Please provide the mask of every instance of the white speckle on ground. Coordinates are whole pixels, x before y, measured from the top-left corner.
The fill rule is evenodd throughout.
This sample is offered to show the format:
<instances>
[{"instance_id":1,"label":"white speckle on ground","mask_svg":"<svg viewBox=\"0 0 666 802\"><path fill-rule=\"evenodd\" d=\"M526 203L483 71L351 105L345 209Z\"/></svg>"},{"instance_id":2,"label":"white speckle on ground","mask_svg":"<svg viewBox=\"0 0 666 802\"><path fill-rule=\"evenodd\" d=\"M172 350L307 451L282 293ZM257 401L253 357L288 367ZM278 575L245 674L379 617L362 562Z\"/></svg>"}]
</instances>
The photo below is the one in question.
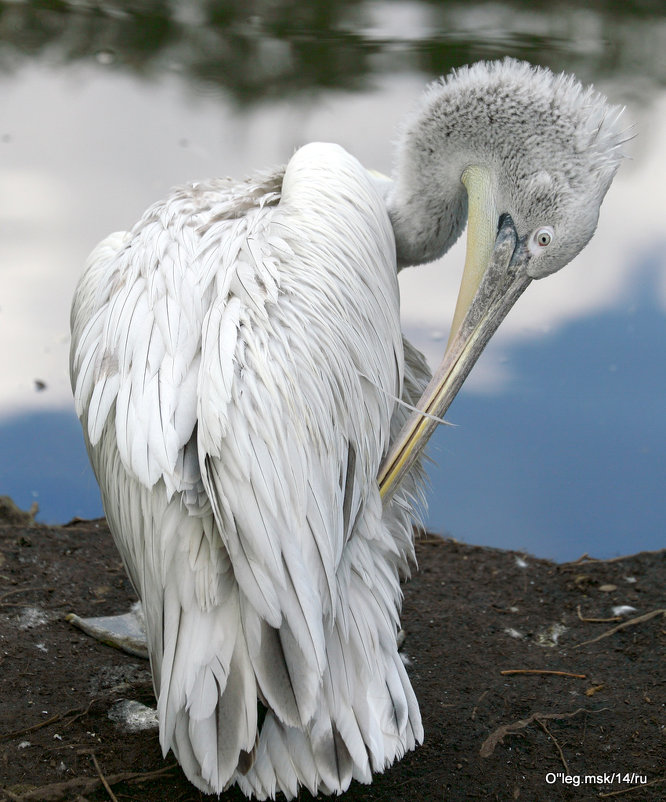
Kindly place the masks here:
<instances>
[{"instance_id":1,"label":"white speckle on ground","mask_svg":"<svg viewBox=\"0 0 666 802\"><path fill-rule=\"evenodd\" d=\"M156 729L158 725L157 711L135 700L121 700L111 707L108 714L109 719L113 721L124 729L130 732L135 732L150 729Z\"/></svg>"},{"instance_id":2,"label":"white speckle on ground","mask_svg":"<svg viewBox=\"0 0 666 802\"><path fill-rule=\"evenodd\" d=\"M19 629L26 630L45 625L49 622L50 616L42 609L38 607L25 607L19 615L18 623Z\"/></svg>"}]
</instances>

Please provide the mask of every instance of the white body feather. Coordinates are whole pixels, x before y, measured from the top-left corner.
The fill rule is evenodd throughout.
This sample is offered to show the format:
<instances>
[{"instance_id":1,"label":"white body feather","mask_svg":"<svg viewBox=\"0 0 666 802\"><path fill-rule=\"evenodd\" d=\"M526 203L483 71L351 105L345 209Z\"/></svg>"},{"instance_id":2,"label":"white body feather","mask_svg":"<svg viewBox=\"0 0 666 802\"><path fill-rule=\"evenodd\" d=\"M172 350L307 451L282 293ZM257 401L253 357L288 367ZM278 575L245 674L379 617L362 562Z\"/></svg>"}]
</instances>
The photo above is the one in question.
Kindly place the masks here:
<instances>
[{"instance_id":1,"label":"white body feather","mask_svg":"<svg viewBox=\"0 0 666 802\"><path fill-rule=\"evenodd\" d=\"M111 235L93 251L73 302L71 371L76 403L111 529L144 610L164 752L172 748L190 780L203 791L219 792L235 780L245 792L263 799L281 791L291 798L302 783L312 792L342 792L354 777L365 782L423 739L419 709L395 644L401 600L399 581L413 560L412 509L420 478L414 474L385 509L375 480L381 459L406 416L394 397L416 401L428 377L423 359L401 338L394 235L383 198L362 166L338 146L314 144L298 150L285 170L247 182L211 181L181 190L149 210L131 232Z\"/></svg>"}]
</instances>

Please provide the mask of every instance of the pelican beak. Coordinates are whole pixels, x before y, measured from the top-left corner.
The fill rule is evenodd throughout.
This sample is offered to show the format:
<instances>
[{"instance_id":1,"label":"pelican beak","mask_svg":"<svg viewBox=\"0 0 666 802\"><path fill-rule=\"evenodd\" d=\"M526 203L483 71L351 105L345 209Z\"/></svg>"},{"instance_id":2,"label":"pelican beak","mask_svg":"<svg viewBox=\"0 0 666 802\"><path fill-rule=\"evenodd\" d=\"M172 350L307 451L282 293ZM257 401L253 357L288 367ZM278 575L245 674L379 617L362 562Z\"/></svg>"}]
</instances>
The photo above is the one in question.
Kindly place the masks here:
<instances>
[{"instance_id":1,"label":"pelican beak","mask_svg":"<svg viewBox=\"0 0 666 802\"><path fill-rule=\"evenodd\" d=\"M531 280L526 271L530 253L524 243L519 241L512 219L508 214L500 215L494 204L488 172L484 168L472 167L466 169L462 179L468 191L468 228L466 261L450 335L443 359L417 405L417 411L412 414L393 444L380 468L378 480L383 501L387 502L424 448L438 423L442 419L470 371L490 339Z\"/></svg>"}]
</instances>

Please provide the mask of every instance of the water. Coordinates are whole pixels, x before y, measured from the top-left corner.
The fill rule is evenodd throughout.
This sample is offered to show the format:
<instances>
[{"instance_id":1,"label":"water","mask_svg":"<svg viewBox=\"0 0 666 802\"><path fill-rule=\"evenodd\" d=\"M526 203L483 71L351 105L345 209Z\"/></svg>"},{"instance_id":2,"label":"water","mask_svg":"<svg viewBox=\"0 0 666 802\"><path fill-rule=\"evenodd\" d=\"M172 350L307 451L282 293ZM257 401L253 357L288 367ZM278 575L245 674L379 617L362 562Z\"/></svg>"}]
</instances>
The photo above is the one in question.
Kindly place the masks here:
<instances>
[{"instance_id":1,"label":"water","mask_svg":"<svg viewBox=\"0 0 666 802\"><path fill-rule=\"evenodd\" d=\"M392 132L428 80L463 62L509 55L574 72L626 106L638 136L605 202L596 239L563 273L532 285L508 318L448 414L457 427L441 429L433 440L429 527L467 541L523 550L563 560L588 552L602 556L663 547L665 514L664 471L666 372L666 275L664 211L666 204L666 22L657 3L617 4L614 10L534 3L330 2L253 4L254 14L223 4L144 2L139 15L118 6L59 5L55 11L19 3L0 3L0 491L27 508L36 499L42 520L52 522L101 514L101 505L72 409L67 373L69 302L84 260L96 242L111 231L130 227L146 207L177 183L214 174L242 176L256 168L284 162L298 145L317 139L339 142L370 166L390 172ZM434 363L443 350L463 259L459 246L441 264L405 271L401 279L405 329Z\"/></svg>"}]
</instances>

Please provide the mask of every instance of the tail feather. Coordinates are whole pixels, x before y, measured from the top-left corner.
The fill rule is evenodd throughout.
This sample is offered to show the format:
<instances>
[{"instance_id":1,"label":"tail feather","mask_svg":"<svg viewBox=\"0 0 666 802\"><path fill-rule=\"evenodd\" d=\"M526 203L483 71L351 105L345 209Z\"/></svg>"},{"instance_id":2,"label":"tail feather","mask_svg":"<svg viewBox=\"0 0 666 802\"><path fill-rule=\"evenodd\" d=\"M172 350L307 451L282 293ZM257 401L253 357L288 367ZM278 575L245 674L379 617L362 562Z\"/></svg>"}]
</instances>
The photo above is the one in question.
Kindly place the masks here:
<instances>
[{"instance_id":1,"label":"tail feather","mask_svg":"<svg viewBox=\"0 0 666 802\"><path fill-rule=\"evenodd\" d=\"M231 662L229 678L224 692L220 695L217 713L217 758L218 764L217 775L210 784L218 791L225 787L237 769L247 770L257 744L257 688L244 640L239 637ZM211 743L216 744L214 740L208 744L209 750Z\"/></svg>"},{"instance_id":2,"label":"tail feather","mask_svg":"<svg viewBox=\"0 0 666 802\"><path fill-rule=\"evenodd\" d=\"M348 788L352 778L354 765L354 759L351 754L335 723L335 719L326 713L315 719L314 725L310 728L309 733L314 757L318 773L321 778L321 784L330 792L335 791L342 792Z\"/></svg>"},{"instance_id":3,"label":"tail feather","mask_svg":"<svg viewBox=\"0 0 666 802\"><path fill-rule=\"evenodd\" d=\"M249 630L257 630L257 636L247 637L248 651L259 689L265 702L285 724L292 726L301 726L304 715L302 699L307 699L307 705L311 710L316 694L318 682L316 673L309 669L305 657L292 639L285 644L289 631L286 626L276 629L260 618L249 605L242 620L248 624Z\"/></svg>"},{"instance_id":4,"label":"tail feather","mask_svg":"<svg viewBox=\"0 0 666 802\"><path fill-rule=\"evenodd\" d=\"M347 578L338 595L338 604L347 608L338 614L326 638L326 666L321 678L316 711L309 721L294 726L269 710L261 730L255 763L245 776L234 778L245 793L264 799L282 790L289 798L295 795L299 784L305 785L314 793L341 793L347 789L352 779L370 783L372 771L380 772L423 739L423 730L417 702L396 645L397 615L385 606L397 608L399 604L398 562L401 556L392 551L390 560L380 552L367 551L367 544L350 544L348 557L352 567L341 566L338 576ZM393 564L393 571L386 571L386 563ZM380 591L377 583L387 583Z\"/></svg>"},{"instance_id":5,"label":"tail feather","mask_svg":"<svg viewBox=\"0 0 666 802\"><path fill-rule=\"evenodd\" d=\"M186 774L197 787L208 792L219 791L226 787L238 767L249 768L257 739L257 687L245 640L241 632L238 592L228 594L222 606L205 611L195 605L190 609L184 609L172 583L164 593L164 650L161 662L158 713L160 720L160 739L164 753L172 748Z\"/></svg>"}]
</instances>

